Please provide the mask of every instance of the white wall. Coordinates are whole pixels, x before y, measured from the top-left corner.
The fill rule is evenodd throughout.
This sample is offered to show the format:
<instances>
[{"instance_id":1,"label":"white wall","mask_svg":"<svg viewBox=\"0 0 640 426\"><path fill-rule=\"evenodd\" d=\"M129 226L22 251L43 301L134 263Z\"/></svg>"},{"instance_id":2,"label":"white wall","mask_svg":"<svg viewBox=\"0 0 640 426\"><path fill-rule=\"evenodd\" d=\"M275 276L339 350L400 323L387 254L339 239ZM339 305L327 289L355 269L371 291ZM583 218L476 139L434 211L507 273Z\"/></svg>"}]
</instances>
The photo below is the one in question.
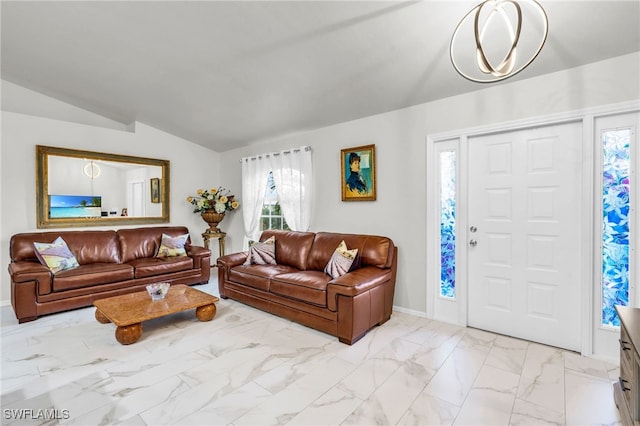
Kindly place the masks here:
<instances>
[{"instance_id":1,"label":"white wall","mask_svg":"<svg viewBox=\"0 0 640 426\"><path fill-rule=\"evenodd\" d=\"M170 202L171 225L182 225L187 226L195 243L202 245L201 234L207 226L198 215L192 213L192 206L186 202L186 196L195 194L197 187L216 185L220 180L220 157L218 153L148 126L138 123L129 131L95 126L93 121L89 124L81 124L81 114L76 114L73 122L65 121L3 110L0 144L0 186L1 190L0 233L0 301L7 304L10 300L10 282L7 270L9 259L8 247L11 235L22 232L42 231L36 228L35 189L35 144L170 160L171 195ZM37 98L30 93L28 98L35 103ZM54 100L46 99L47 106L55 104ZM37 103L32 107L37 111L41 111ZM106 229L109 227L96 227L90 229Z\"/></svg>"},{"instance_id":2,"label":"white wall","mask_svg":"<svg viewBox=\"0 0 640 426\"><path fill-rule=\"evenodd\" d=\"M535 78L494 86L466 94L308 132L285 136L221 154L221 173L226 179L225 184L241 195L241 172L239 161L240 157L306 145L313 148L314 196L311 230L376 234L390 236L399 248L398 278L394 304L409 312L426 313L425 239L426 231L425 139L427 135L494 123L498 123L632 100L640 99L640 54L637 53ZM367 144L376 144L377 174L377 200L372 202L342 202L340 188L340 149ZM243 228L241 214L237 211L226 224L228 253L242 249Z\"/></svg>"}]
</instances>

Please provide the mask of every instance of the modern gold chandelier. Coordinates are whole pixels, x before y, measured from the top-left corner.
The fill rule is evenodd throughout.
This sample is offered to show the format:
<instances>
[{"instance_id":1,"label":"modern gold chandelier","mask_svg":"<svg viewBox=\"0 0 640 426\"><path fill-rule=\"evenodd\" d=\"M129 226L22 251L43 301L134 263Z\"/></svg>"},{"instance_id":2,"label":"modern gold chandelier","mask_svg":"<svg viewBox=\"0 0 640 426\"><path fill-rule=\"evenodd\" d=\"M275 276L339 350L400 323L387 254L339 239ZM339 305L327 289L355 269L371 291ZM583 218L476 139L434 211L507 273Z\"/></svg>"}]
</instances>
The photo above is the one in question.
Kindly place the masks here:
<instances>
[{"instance_id":1,"label":"modern gold chandelier","mask_svg":"<svg viewBox=\"0 0 640 426\"><path fill-rule=\"evenodd\" d=\"M485 0L469 11L457 25L450 43L450 56L453 66L460 75L471 81L482 83L497 82L515 75L531 64L540 53L548 35L548 18L542 6L535 0Z\"/></svg>"},{"instance_id":2,"label":"modern gold chandelier","mask_svg":"<svg viewBox=\"0 0 640 426\"><path fill-rule=\"evenodd\" d=\"M89 160L83 168L83 173L89 178L93 180L99 176L101 172L101 170L98 164L95 164L93 160Z\"/></svg>"}]
</instances>

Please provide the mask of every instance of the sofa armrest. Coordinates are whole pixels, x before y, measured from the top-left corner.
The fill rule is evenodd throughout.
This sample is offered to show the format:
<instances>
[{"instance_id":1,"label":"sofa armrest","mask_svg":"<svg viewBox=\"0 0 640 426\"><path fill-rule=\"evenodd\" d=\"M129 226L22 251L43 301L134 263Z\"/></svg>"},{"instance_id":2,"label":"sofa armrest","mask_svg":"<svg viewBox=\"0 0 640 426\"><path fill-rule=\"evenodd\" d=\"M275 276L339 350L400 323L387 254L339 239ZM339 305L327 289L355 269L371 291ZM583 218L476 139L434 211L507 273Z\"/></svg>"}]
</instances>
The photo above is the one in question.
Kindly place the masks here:
<instances>
[{"instance_id":1,"label":"sofa armrest","mask_svg":"<svg viewBox=\"0 0 640 426\"><path fill-rule=\"evenodd\" d=\"M21 261L19 262L13 262L9 264L8 269L11 279L12 285L24 283L36 282L38 294L42 295L52 293L52 282L53 274L49 268L37 262L29 261Z\"/></svg>"},{"instance_id":2,"label":"sofa armrest","mask_svg":"<svg viewBox=\"0 0 640 426\"><path fill-rule=\"evenodd\" d=\"M350 297L354 297L371 289L379 286L391 281L392 277L392 269L383 269L372 266L367 266L350 272L329 282L327 288L327 308L333 312L337 311L337 300L339 295Z\"/></svg>"},{"instance_id":3,"label":"sofa armrest","mask_svg":"<svg viewBox=\"0 0 640 426\"><path fill-rule=\"evenodd\" d=\"M45 295L52 292L52 285L53 273L46 267L35 261L18 261L9 264L8 269L11 280L11 301L16 317L20 323L33 320L37 318L38 295Z\"/></svg>"},{"instance_id":4,"label":"sofa armrest","mask_svg":"<svg viewBox=\"0 0 640 426\"><path fill-rule=\"evenodd\" d=\"M220 296L224 299L228 298L227 297L226 292L226 283L229 277L230 270L234 267L241 265L246 261L249 252L239 252L237 253L233 253L228 255L222 256L217 259L218 275L218 287Z\"/></svg>"},{"instance_id":5,"label":"sofa armrest","mask_svg":"<svg viewBox=\"0 0 640 426\"><path fill-rule=\"evenodd\" d=\"M222 269L228 270L234 267L242 264L246 261L248 253L246 252L239 252L219 257L217 260L217 266Z\"/></svg>"},{"instance_id":6,"label":"sofa armrest","mask_svg":"<svg viewBox=\"0 0 640 426\"><path fill-rule=\"evenodd\" d=\"M188 245L184 247L186 248L187 255L194 257L199 257L210 256L211 252L210 250L204 247L192 245Z\"/></svg>"},{"instance_id":7,"label":"sofa armrest","mask_svg":"<svg viewBox=\"0 0 640 426\"><path fill-rule=\"evenodd\" d=\"M194 261L194 269L200 269L203 264L209 265L209 261L211 254L210 250L201 246L187 245L185 248L188 256L192 257Z\"/></svg>"},{"instance_id":8,"label":"sofa armrest","mask_svg":"<svg viewBox=\"0 0 640 426\"><path fill-rule=\"evenodd\" d=\"M206 283L210 280L211 267L210 260L211 256L211 252L209 249L199 246L190 245L186 245L185 248L188 256L193 259L193 268L200 271L202 281L200 283Z\"/></svg>"}]
</instances>

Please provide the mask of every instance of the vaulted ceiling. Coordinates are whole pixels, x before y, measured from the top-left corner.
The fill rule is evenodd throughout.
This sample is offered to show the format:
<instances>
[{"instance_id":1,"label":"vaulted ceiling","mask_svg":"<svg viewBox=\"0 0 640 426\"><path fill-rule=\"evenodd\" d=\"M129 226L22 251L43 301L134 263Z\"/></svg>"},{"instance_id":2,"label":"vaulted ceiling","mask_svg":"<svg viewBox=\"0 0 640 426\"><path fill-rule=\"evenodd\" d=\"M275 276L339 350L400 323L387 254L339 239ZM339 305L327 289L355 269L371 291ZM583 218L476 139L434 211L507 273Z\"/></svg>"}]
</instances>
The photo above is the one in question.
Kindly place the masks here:
<instances>
[{"instance_id":1,"label":"vaulted ceiling","mask_svg":"<svg viewBox=\"0 0 640 426\"><path fill-rule=\"evenodd\" d=\"M138 121L219 151L284 134L322 127L488 87L462 79L451 66L448 49L456 24L478 1L310 1L1 1L1 78L125 124ZM549 16L549 37L541 54L531 66L512 79L522 79L598 61L640 50L640 2L636 0L620 1L540 1Z\"/></svg>"}]
</instances>

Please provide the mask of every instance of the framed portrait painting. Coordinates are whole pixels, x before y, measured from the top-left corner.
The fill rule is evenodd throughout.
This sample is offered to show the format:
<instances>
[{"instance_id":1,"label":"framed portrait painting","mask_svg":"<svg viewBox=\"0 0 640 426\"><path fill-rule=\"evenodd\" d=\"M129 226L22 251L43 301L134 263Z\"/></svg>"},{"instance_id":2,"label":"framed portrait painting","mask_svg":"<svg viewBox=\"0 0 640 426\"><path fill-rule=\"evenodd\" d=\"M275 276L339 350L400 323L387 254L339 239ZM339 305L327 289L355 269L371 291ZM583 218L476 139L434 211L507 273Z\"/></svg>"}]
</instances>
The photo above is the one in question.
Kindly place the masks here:
<instances>
[{"instance_id":1,"label":"framed portrait painting","mask_svg":"<svg viewBox=\"0 0 640 426\"><path fill-rule=\"evenodd\" d=\"M160 197L160 178L151 178L150 183L151 203L159 203L161 202Z\"/></svg>"},{"instance_id":2,"label":"framed portrait painting","mask_svg":"<svg viewBox=\"0 0 640 426\"><path fill-rule=\"evenodd\" d=\"M367 145L341 150L341 181L342 201L371 201L376 200L376 182L375 145Z\"/></svg>"}]
</instances>

